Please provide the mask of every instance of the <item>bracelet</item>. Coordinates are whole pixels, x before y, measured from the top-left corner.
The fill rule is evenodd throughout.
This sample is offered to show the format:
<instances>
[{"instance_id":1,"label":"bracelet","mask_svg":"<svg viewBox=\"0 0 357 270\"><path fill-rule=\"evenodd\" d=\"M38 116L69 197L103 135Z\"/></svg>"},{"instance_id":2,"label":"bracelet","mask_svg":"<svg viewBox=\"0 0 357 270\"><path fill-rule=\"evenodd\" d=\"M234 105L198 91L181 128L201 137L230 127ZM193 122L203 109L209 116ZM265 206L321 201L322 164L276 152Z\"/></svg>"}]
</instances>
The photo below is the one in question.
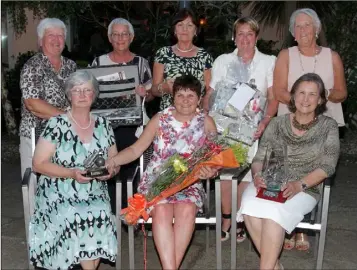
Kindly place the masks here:
<instances>
[{"instance_id":1,"label":"bracelet","mask_svg":"<svg viewBox=\"0 0 357 270\"><path fill-rule=\"evenodd\" d=\"M267 118L272 119L272 116L268 115L265 115L264 118Z\"/></svg>"}]
</instances>

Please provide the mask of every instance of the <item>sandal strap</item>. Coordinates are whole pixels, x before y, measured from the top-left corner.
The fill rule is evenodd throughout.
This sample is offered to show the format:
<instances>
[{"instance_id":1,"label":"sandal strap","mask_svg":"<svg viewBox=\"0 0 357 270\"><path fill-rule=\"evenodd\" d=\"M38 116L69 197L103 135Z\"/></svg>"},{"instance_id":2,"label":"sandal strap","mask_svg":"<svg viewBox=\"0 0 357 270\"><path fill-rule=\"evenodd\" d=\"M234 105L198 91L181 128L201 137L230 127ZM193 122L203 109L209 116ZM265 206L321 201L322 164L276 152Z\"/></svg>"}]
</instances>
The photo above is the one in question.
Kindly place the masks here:
<instances>
[{"instance_id":1,"label":"sandal strap","mask_svg":"<svg viewBox=\"0 0 357 270\"><path fill-rule=\"evenodd\" d=\"M223 214L222 212L222 218L227 219L231 219L231 214Z\"/></svg>"}]
</instances>

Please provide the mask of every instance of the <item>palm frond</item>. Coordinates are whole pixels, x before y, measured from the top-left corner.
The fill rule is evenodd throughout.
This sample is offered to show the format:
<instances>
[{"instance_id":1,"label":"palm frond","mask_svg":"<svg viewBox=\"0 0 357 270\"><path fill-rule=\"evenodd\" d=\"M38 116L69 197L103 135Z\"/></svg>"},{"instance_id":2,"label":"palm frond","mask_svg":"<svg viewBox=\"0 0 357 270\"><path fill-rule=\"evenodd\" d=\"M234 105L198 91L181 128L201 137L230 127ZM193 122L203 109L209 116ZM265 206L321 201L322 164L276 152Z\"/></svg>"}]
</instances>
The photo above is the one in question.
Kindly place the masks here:
<instances>
[{"instance_id":1,"label":"palm frond","mask_svg":"<svg viewBox=\"0 0 357 270\"><path fill-rule=\"evenodd\" d=\"M283 29L288 26L291 14L295 9L300 8L310 8L316 11L316 12L322 21L322 24L324 18L335 15L335 3L326 1L320 2L322 1L256 1L252 2L244 3L244 7L248 7L251 11L251 16L257 19L260 24L264 25L273 26L277 26L277 31L279 32Z\"/></svg>"}]
</instances>

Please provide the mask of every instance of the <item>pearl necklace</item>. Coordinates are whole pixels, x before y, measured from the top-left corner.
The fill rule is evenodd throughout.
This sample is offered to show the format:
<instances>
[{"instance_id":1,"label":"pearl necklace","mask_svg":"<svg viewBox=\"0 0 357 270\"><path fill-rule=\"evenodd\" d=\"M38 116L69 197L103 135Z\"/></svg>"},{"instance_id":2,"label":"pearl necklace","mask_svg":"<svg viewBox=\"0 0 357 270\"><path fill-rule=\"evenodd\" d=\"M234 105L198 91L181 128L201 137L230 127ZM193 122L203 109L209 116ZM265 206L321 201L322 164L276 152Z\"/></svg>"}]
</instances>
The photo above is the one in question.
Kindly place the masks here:
<instances>
[{"instance_id":1,"label":"pearl necklace","mask_svg":"<svg viewBox=\"0 0 357 270\"><path fill-rule=\"evenodd\" d=\"M90 120L88 126L84 127L83 127L80 125L78 123L74 118L70 111L68 111L69 116L70 116L73 121L80 129L85 130L89 128L91 126L92 122L92 116L90 112Z\"/></svg>"},{"instance_id":2,"label":"pearl necklace","mask_svg":"<svg viewBox=\"0 0 357 270\"><path fill-rule=\"evenodd\" d=\"M194 46L193 44L191 48L187 50L183 50L179 48L177 44L175 46L177 50L184 53L192 51L194 47Z\"/></svg>"},{"instance_id":3,"label":"pearl necklace","mask_svg":"<svg viewBox=\"0 0 357 270\"><path fill-rule=\"evenodd\" d=\"M316 66L317 60L317 56L319 52L319 49L318 46L315 52L314 59L314 67L312 73L315 73ZM303 72L303 74L305 74L305 70L303 66L301 56L302 54L299 48L298 47L299 57L301 68Z\"/></svg>"}]
</instances>

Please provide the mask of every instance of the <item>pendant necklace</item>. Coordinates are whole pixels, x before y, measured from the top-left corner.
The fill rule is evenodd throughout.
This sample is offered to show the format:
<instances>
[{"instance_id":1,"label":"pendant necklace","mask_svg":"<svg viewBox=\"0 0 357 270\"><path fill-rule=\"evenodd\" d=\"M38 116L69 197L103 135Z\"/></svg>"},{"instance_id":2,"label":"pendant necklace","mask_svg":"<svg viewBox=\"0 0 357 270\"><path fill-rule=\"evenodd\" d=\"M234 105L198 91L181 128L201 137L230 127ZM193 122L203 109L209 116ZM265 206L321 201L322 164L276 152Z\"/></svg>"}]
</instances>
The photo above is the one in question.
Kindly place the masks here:
<instances>
[{"instance_id":1,"label":"pendant necklace","mask_svg":"<svg viewBox=\"0 0 357 270\"><path fill-rule=\"evenodd\" d=\"M319 48L317 48L315 52L314 59L314 67L312 73L315 73L316 65L317 61L317 57L319 50ZM302 63L302 59L301 57L302 53L301 53L300 49L298 49L299 55L299 57L301 68L303 72L303 74L307 73L307 71L306 73Z\"/></svg>"},{"instance_id":2,"label":"pendant necklace","mask_svg":"<svg viewBox=\"0 0 357 270\"><path fill-rule=\"evenodd\" d=\"M194 46L193 44L191 48L187 50L183 50L179 48L177 44L175 46L177 50L184 53L192 51L194 47Z\"/></svg>"},{"instance_id":3,"label":"pendant necklace","mask_svg":"<svg viewBox=\"0 0 357 270\"><path fill-rule=\"evenodd\" d=\"M80 125L78 123L74 118L70 111L68 111L68 113L73 121L80 129L85 130L89 128L91 126L92 122L92 116L90 112L90 120L88 126L84 127L83 127Z\"/></svg>"}]
</instances>

